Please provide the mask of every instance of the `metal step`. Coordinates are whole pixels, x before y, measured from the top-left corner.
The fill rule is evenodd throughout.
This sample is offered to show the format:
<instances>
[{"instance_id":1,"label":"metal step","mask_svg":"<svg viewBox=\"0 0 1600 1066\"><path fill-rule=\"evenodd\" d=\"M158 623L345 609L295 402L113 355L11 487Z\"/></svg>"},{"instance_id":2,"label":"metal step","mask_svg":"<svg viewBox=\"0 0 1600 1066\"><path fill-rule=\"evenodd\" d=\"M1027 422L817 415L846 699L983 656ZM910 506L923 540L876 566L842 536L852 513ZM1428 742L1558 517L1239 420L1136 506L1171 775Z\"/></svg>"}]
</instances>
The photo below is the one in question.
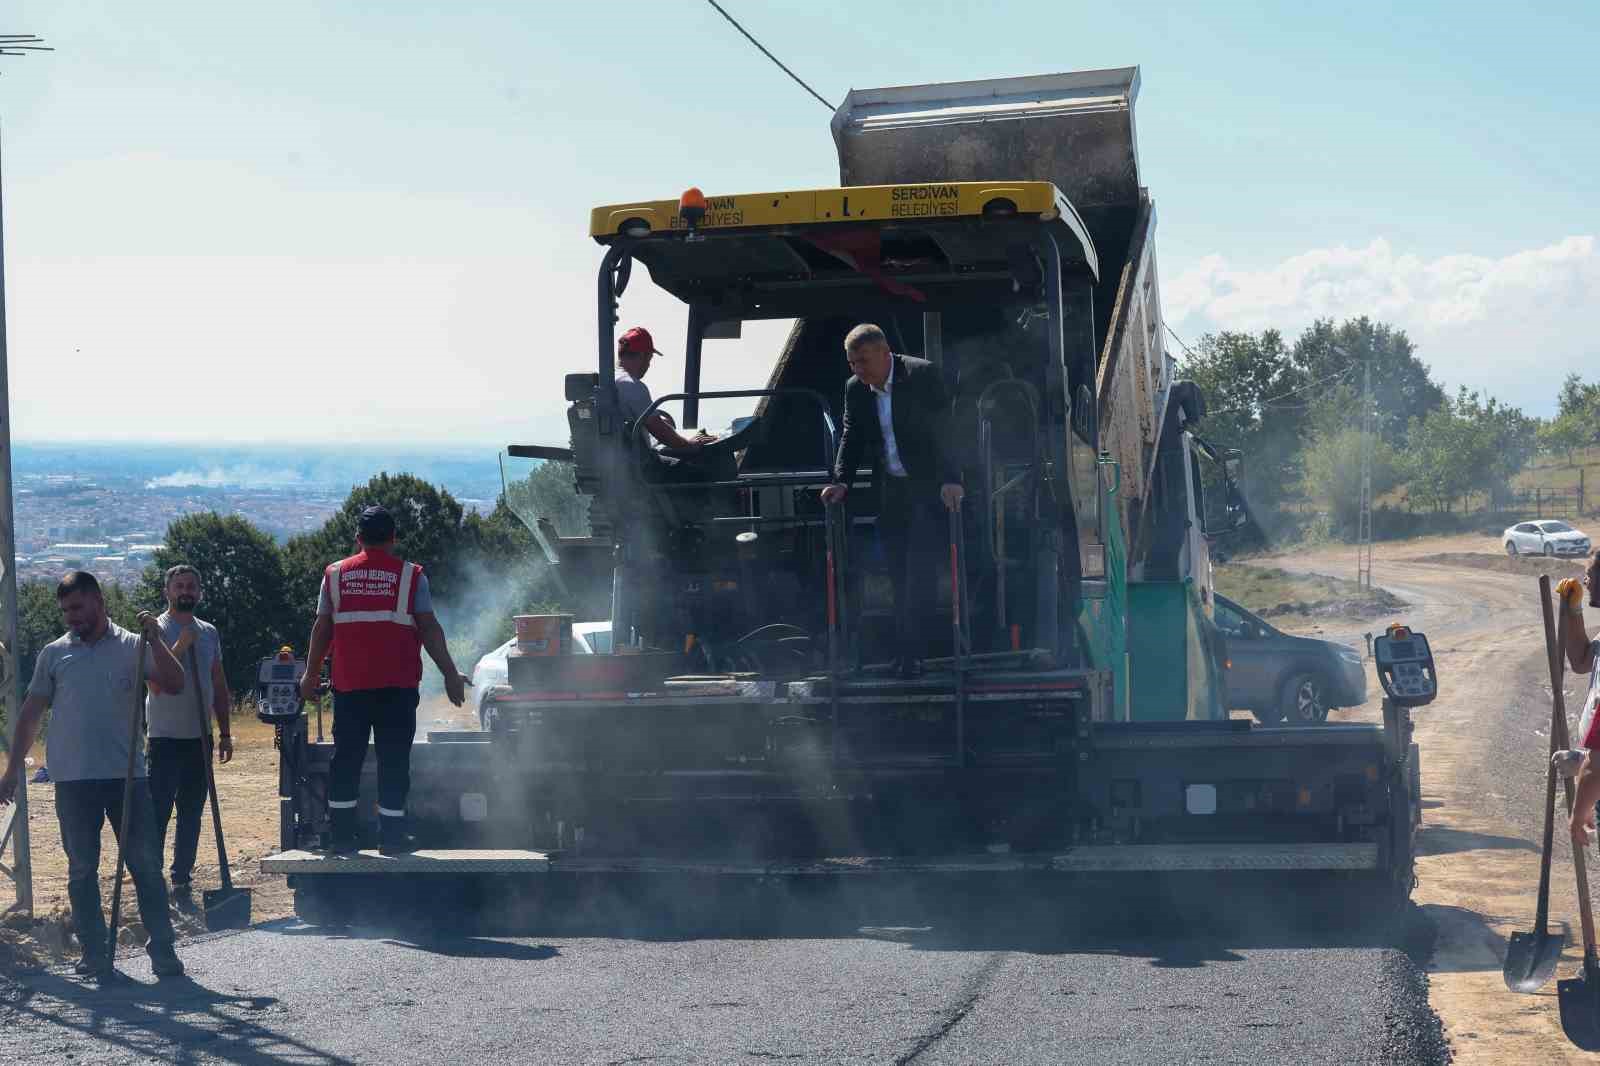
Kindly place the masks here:
<instances>
[{"instance_id":1,"label":"metal step","mask_svg":"<svg viewBox=\"0 0 1600 1066\"><path fill-rule=\"evenodd\" d=\"M1379 868L1379 851L1377 843L1301 843L1297 844L1214 844L1118 845L1081 847L1054 858L1050 866L1057 871L1080 873L1161 872L1249 872L1254 871L1375 870Z\"/></svg>"},{"instance_id":2,"label":"metal step","mask_svg":"<svg viewBox=\"0 0 1600 1066\"><path fill-rule=\"evenodd\" d=\"M526 873L545 873L551 867L547 853L522 850L463 850L441 849L419 851L401 856L385 856L375 850L364 850L352 855L342 855L302 850L292 850L265 857L261 861L261 870L265 873L297 875L408 874Z\"/></svg>"},{"instance_id":3,"label":"metal step","mask_svg":"<svg viewBox=\"0 0 1600 1066\"><path fill-rule=\"evenodd\" d=\"M1135 873L1341 871L1373 871L1379 869L1379 845L1372 843L1114 845L1078 847L1064 853L998 853L915 857L858 856L800 860L763 860L563 856L553 859L543 852L512 850L429 850L391 858L369 850L350 857L308 851L288 851L261 859L262 872L295 875L528 873L533 874L680 874L761 876L1040 872L1077 873Z\"/></svg>"}]
</instances>

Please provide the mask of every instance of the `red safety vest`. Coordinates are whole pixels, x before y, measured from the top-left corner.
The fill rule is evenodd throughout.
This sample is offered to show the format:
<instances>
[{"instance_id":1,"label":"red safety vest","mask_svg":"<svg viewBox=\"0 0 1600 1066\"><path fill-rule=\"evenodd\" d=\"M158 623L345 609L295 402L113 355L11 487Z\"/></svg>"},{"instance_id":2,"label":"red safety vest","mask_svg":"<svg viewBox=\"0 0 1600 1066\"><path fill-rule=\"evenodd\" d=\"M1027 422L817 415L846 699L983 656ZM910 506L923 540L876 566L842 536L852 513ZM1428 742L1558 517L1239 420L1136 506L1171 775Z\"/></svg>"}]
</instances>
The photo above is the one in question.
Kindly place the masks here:
<instances>
[{"instance_id":1,"label":"red safety vest","mask_svg":"<svg viewBox=\"0 0 1600 1066\"><path fill-rule=\"evenodd\" d=\"M412 610L414 588L422 567L380 551L368 550L328 566L325 572L334 621L332 681L335 690L350 691L391 687L417 687L422 678L421 643Z\"/></svg>"}]
</instances>

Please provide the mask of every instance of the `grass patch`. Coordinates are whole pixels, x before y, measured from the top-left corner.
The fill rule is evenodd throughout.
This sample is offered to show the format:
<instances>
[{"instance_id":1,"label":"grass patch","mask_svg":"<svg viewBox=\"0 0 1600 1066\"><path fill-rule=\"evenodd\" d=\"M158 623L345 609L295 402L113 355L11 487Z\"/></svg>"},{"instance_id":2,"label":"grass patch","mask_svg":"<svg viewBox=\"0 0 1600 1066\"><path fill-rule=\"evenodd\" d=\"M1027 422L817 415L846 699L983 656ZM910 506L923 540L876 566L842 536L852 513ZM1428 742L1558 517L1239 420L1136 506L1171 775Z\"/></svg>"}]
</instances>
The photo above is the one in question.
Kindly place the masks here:
<instances>
[{"instance_id":1,"label":"grass patch","mask_svg":"<svg viewBox=\"0 0 1600 1066\"><path fill-rule=\"evenodd\" d=\"M1364 589L1351 580L1329 576L1288 572L1282 569L1241 564L1229 564L1215 569L1216 591L1263 617L1296 614L1342 614L1360 616L1382 615L1405 605L1405 601L1380 588Z\"/></svg>"}]
</instances>

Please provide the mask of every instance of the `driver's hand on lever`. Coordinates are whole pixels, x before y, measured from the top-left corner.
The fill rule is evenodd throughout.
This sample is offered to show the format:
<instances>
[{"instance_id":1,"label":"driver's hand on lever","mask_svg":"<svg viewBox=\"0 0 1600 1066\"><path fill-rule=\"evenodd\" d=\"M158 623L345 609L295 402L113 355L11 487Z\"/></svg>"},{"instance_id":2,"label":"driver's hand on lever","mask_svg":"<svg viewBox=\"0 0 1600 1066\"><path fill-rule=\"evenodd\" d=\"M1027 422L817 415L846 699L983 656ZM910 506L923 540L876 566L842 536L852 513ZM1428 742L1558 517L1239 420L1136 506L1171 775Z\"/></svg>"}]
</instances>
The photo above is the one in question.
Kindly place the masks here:
<instances>
[{"instance_id":1,"label":"driver's hand on lever","mask_svg":"<svg viewBox=\"0 0 1600 1066\"><path fill-rule=\"evenodd\" d=\"M948 483L941 486L940 492L942 501L947 509L954 511L959 509L964 498L964 487L958 483Z\"/></svg>"},{"instance_id":2,"label":"driver's hand on lever","mask_svg":"<svg viewBox=\"0 0 1600 1066\"><path fill-rule=\"evenodd\" d=\"M848 491L846 485L835 483L825 487L820 494L822 502L826 505L832 505L840 503L845 499Z\"/></svg>"}]
</instances>

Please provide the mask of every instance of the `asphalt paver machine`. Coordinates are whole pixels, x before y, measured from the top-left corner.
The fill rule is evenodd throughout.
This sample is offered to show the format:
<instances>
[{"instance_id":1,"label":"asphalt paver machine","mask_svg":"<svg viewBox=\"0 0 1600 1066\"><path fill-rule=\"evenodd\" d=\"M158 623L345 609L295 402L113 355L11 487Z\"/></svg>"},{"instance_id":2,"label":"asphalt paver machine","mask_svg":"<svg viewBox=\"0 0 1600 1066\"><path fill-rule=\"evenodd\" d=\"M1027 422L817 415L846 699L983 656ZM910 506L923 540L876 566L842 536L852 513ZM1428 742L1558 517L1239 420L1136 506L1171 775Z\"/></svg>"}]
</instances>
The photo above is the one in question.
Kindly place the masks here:
<instances>
[{"instance_id":1,"label":"asphalt paver machine","mask_svg":"<svg viewBox=\"0 0 1600 1066\"><path fill-rule=\"evenodd\" d=\"M523 451L570 461L591 509L590 537L549 544L576 588L604 589L613 645L606 655L512 656L509 686L490 695L492 729L432 734L415 748L410 812L422 850L412 857L335 859L318 852L330 748L298 730L282 853L264 861L311 901L350 876L637 874L830 876L879 872L1084 874L1312 871L1360 880L1384 900L1405 900L1412 886L1414 812L1408 720L1403 709L1376 723L1271 729L1227 715L1220 695L1228 649L1213 623L1210 542L1240 525L1236 456L1203 441L1205 399L1166 353L1154 248L1155 208L1140 179L1134 124L1136 68L850 93L832 121L843 183L835 188L650 200L595 208L589 229L598 246L596 361L565 376L571 447ZM968 491L941 564L925 675L906 681L888 672L888 583L872 493L859 487L842 507L823 506L848 372L841 340L859 322L882 325L896 350L934 361L952 399L948 430ZM687 305L683 389L655 401L678 409L686 433L711 401L749 404L737 431L694 453L660 453L617 406L614 357L620 297L650 283ZM703 343L764 319L793 321L764 389L730 394L701 388Z\"/></svg>"}]
</instances>

